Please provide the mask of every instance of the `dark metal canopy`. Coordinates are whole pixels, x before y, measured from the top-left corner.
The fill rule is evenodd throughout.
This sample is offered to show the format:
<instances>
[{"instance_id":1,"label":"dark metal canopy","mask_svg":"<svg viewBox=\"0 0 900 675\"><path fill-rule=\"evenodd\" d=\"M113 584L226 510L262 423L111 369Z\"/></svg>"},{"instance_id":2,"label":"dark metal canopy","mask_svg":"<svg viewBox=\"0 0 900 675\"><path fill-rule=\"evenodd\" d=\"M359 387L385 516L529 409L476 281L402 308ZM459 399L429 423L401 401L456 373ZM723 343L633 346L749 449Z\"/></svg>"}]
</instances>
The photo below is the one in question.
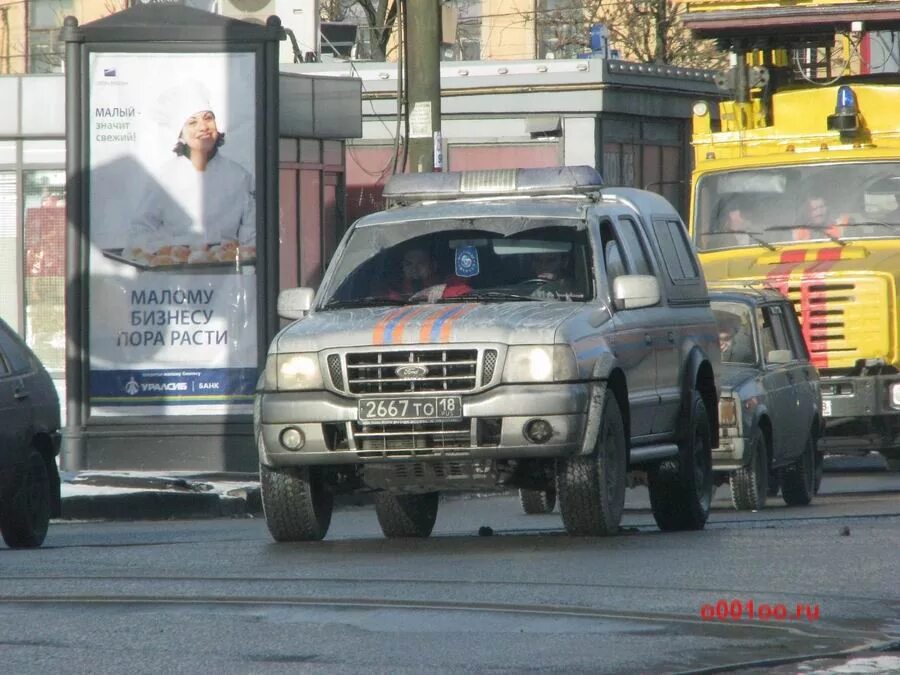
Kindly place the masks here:
<instances>
[{"instance_id":1,"label":"dark metal canopy","mask_svg":"<svg viewBox=\"0 0 900 675\"><path fill-rule=\"evenodd\" d=\"M683 14L681 18L684 25L691 30L693 37L700 39L734 39L757 40L761 38L778 37L788 41L795 39L799 41L813 37L825 37L840 33L850 33L852 22L862 21L864 31L892 31L900 29L900 3L896 2L881 3L845 3L831 5L770 7L723 11L696 11Z\"/></svg>"},{"instance_id":2,"label":"dark metal canopy","mask_svg":"<svg viewBox=\"0 0 900 675\"><path fill-rule=\"evenodd\" d=\"M66 17L62 31L62 39L67 42L177 42L218 41L259 43L268 40L281 40L284 34L280 19L275 16L269 16L266 25L231 18L181 5L153 3L136 5L131 8L80 26L74 17Z\"/></svg>"}]
</instances>

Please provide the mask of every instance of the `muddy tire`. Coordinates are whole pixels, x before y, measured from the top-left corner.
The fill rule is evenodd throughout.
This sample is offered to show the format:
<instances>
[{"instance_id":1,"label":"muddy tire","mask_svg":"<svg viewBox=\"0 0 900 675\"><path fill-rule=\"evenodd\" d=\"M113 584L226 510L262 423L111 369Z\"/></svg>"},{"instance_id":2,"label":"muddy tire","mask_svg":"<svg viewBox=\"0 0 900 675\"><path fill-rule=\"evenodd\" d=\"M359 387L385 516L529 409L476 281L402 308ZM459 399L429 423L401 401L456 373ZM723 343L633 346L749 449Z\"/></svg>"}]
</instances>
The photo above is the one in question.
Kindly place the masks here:
<instances>
[{"instance_id":1,"label":"muddy tire","mask_svg":"<svg viewBox=\"0 0 900 675\"><path fill-rule=\"evenodd\" d=\"M439 498L439 492L420 494L394 494L387 492L380 492L373 495L377 517L383 533L387 538L426 538L431 534L437 517Z\"/></svg>"},{"instance_id":2,"label":"muddy tire","mask_svg":"<svg viewBox=\"0 0 900 675\"><path fill-rule=\"evenodd\" d=\"M759 427L755 427L751 435L750 441L751 461L750 465L732 472L729 478L733 506L737 510L759 510L764 507L768 493L768 479L769 475L768 448L765 435Z\"/></svg>"},{"instance_id":3,"label":"muddy tire","mask_svg":"<svg viewBox=\"0 0 900 675\"><path fill-rule=\"evenodd\" d=\"M321 540L326 536L331 521L334 500L333 495L326 487L317 468L306 467L275 469L260 465L260 484L263 509L270 535L278 542L288 542Z\"/></svg>"},{"instance_id":4,"label":"muddy tire","mask_svg":"<svg viewBox=\"0 0 900 675\"><path fill-rule=\"evenodd\" d=\"M815 461L815 441L811 435L807 440L803 452L796 462L784 468L782 474L782 496L786 504L792 506L804 506L810 503L815 491L816 472Z\"/></svg>"},{"instance_id":5,"label":"muddy tire","mask_svg":"<svg viewBox=\"0 0 900 675\"><path fill-rule=\"evenodd\" d=\"M557 486L563 522L568 534L578 536L608 536L618 532L624 509L627 462L627 450L624 421L617 401L612 391L606 391L600 428L594 450L590 455L570 457L559 461L557 465Z\"/></svg>"},{"instance_id":6,"label":"muddy tire","mask_svg":"<svg viewBox=\"0 0 900 675\"><path fill-rule=\"evenodd\" d=\"M677 460L663 460L647 474L652 512L659 528L664 531L698 530L703 528L708 518L712 499L713 483L709 419L704 402L698 393L694 392L691 403L688 432L679 444L679 454Z\"/></svg>"},{"instance_id":7,"label":"muddy tire","mask_svg":"<svg viewBox=\"0 0 900 675\"><path fill-rule=\"evenodd\" d=\"M555 508L556 502L556 489L543 490L525 489L520 489L519 494L520 502L524 513L530 515L552 513Z\"/></svg>"},{"instance_id":8,"label":"muddy tire","mask_svg":"<svg viewBox=\"0 0 900 675\"><path fill-rule=\"evenodd\" d=\"M5 542L10 548L38 548L44 541L49 526L51 506L51 491L49 475L44 459L38 452L33 450L14 464L0 486L0 531Z\"/></svg>"},{"instance_id":9,"label":"muddy tire","mask_svg":"<svg viewBox=\"0 0 900 675\"><path fill-rule=\"evenodd\" d=\"M814 495L818 495L824 475L824 455L816 449L815 456L814 488Z\"/></svg>"}]
</instances>

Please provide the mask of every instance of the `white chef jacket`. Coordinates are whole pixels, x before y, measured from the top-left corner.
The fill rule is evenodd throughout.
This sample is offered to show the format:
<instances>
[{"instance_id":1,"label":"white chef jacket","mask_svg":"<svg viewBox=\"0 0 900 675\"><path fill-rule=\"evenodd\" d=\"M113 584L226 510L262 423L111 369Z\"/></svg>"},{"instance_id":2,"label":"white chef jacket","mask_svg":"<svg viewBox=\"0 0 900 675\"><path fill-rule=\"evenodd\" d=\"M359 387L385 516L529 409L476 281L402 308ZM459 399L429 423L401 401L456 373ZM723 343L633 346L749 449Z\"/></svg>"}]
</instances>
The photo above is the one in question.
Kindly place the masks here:
<instances>
[{"instance_id":1,"label":"white chef jacket","mask_svg":"<svg viewBox=\"0 0 900 675\"><path fill-rule=\"evenodd\" d=\"M154 252L163 246L177 244L187 245L212 244L227 240L237 240L244 245L255 245L255 198L253 181L249 173L237 163L217 153L207 164L205 171L197 171L187 157L177 157L164 165L159 173L151 178L152 184L141 201L131 224L129 246Z\"/></svg>"}]
</instances>

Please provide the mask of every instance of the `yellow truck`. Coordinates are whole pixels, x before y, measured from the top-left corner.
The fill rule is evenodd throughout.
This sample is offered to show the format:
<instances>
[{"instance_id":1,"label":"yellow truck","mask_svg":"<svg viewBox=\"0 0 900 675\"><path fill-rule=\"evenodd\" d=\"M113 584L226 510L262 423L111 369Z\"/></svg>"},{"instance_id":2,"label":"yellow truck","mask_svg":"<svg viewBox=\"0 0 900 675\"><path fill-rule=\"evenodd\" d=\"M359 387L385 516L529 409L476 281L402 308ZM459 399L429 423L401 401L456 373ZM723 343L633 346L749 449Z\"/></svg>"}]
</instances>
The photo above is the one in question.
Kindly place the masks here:
<instances>
[{"instance_id":1,"label":"yellow truck","mask_svg":"<svg viewBox=\"0 0 900 675\"><path fill-rule=\"evenodd\" d=\"M720 85L731 92L727 100L696 102L693 113L694 172L692 178L690 229L708 280L775 287L791 299L797 311L808 350L822 377L824 435L818 448L824 453L861 454L879 450L894 469L900 461L900 182L900 76L896 74L866 74L866 32L900 30L900 3L820 0L816 2L715 1L689 2L684 20L696 38L716 38L720 47L730 52L732 69L720 76Z\"/></svg>"}]
</instances>

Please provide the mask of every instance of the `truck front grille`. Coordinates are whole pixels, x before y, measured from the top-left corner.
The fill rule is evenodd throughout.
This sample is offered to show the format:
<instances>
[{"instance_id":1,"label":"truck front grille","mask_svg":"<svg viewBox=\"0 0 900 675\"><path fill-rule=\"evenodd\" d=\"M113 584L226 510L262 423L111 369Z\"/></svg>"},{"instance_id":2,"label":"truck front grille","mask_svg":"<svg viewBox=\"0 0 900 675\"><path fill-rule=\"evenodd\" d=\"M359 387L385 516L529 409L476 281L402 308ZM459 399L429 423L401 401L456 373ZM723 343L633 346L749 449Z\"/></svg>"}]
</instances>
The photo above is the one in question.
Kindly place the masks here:
<instances>
[{"instance_id":1,"label":"truck front grille","mask_svg":"<svg viewBox=\"0 0 900 675\"><path fill-rule=\"evenodd\" d=\"M351 432L355 441L358 456L363 459L436 455L463 454L476 447L496 447L499 443L500 419L489 418L474 420L470 419L448 422L437 422L379 425L363 425L357 422L351 422Z\"/></svg>"},{"instance_id":2,"label":"truck front grille","mask_svg":"<svg viewBox=\"0 0 900 675\"><path fill-rule=\"evenodd\" d=\"M346 385L339 370L336 377L329 358L329 368L334 387L351 394L390 394L432 392L466 392L477 388L478 359L479 351L475 349L418 349L416 350L352 352L346 354Z\"/></svg>"},{"instance_id":3,"label":"truck front grille","mask_svg":"<svg viewBox=\"0 0 900 675\"><path fill-rule=\"evenodd\" d=\"M858 359L882 357L891 362L894 356L891 352L888 288L886 280L875 275L851 279L841 279L833 281L804 279L799 283L792 281L786 291L796 310L813 364L820 368L852 368Z\"/></svg>"}]
</instances>

